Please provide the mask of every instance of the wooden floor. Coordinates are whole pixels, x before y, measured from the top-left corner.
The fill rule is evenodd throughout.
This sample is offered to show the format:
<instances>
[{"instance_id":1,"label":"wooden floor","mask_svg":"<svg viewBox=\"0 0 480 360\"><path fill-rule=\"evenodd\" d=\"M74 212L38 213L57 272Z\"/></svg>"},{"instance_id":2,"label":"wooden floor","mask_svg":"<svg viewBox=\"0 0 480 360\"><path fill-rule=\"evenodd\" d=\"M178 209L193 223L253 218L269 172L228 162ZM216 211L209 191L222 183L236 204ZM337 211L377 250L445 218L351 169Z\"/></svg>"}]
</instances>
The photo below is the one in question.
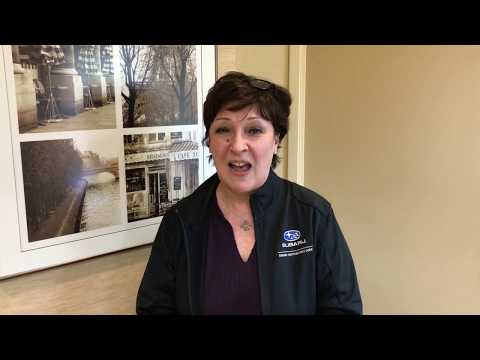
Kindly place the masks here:
<instances>
[{"instance_id":1,"label":"wooden floor","mask_svg":"<svg viewBox=\"0 0 480 360\"><path fill-rule=\"evenodd\" d=\"M147 245L74 263L16 277L0 280L0 314L135 314L135 304L137 291L151 250L151 245Z\"/></svg>"}]
</instances>

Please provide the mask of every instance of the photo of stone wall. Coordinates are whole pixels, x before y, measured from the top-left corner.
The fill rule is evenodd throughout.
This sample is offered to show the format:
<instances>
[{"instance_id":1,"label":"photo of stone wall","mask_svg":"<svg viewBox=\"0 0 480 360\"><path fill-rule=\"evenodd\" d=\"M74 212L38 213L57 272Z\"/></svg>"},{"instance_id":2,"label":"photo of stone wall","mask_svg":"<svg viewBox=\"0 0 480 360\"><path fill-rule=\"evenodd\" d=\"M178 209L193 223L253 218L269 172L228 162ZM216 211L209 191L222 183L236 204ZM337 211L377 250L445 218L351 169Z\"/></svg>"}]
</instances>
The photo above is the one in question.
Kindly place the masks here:
<instances>
[{"instance_id":1,"label":"photo of stone wall","mask_svg":"<svg viewBox=\"0 0 480 360\"><path fill-rule=\"evenodd\" d=\"M115 109L115 90L113 58L114 54L113 45L12 45L12 56L15 85L19 133L36 133L115 128L116 124Z\"/></svg>"}]
</instances>

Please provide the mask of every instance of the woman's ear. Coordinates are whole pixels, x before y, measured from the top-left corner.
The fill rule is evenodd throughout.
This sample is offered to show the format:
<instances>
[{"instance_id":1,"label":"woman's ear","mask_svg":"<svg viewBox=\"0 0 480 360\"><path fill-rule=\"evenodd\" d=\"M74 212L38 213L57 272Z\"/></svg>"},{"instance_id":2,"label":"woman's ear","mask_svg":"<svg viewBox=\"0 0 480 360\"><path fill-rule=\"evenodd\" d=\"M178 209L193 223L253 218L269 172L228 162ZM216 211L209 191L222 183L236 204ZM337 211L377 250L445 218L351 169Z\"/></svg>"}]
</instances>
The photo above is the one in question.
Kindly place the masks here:
<instances>
[{"instance_id":1,"label":"woman's ear","mask_svg":"<svg viewBox=\"0 0 480 360\"><path fill-rule=\"evenodd\" d=\"M279 135L277 134L276 133L274 140L275 143L275 147L274 154L277 154L280 141L279 139Z\"/></svg>"}]
</instances>

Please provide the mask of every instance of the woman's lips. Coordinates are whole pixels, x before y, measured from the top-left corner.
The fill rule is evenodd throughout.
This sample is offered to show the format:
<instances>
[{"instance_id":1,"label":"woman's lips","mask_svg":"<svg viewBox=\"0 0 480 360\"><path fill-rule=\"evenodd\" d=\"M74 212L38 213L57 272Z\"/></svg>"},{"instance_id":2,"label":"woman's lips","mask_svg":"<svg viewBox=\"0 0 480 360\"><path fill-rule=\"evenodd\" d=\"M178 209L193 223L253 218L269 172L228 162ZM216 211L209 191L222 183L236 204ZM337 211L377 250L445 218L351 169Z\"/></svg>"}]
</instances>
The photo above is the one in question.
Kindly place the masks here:
<instances>
[{"instance_id":1,"label":"woman's lips","mask_svg":"<svg viewBox=\"0 0 480 360\"><path fill-rule=\"evenodd\" d=\"M248 172L251 169L252 165L248 162L242 161L232 161L228 163L229 168L235 172L236 173L240 174L244 174Z\"/></svg>"}]
</instances>

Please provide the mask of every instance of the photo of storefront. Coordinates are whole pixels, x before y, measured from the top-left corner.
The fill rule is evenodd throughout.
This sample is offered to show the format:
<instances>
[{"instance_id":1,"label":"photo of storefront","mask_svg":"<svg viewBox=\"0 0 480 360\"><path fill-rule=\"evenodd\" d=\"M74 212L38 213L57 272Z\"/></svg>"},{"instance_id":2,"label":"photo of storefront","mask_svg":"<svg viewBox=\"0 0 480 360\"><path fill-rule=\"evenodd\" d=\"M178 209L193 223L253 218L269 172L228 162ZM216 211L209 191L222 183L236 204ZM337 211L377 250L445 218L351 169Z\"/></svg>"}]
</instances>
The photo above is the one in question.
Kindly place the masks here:
<instances>
[{"instance_id":1,"label":"photo of storefront","mask_svg":"<svg viewBox=\"0 0 480 360\"><path fill-rule=\"evenodd\" d=\"M168 208L181 199L192 193L198 185L199 160L198 151L199 146L195 139L195 132L162 132L158 133L127 135L124 136L125 154L126 184L128 220L130 222L164 215Z\"/></svg>"}]
</instances>

